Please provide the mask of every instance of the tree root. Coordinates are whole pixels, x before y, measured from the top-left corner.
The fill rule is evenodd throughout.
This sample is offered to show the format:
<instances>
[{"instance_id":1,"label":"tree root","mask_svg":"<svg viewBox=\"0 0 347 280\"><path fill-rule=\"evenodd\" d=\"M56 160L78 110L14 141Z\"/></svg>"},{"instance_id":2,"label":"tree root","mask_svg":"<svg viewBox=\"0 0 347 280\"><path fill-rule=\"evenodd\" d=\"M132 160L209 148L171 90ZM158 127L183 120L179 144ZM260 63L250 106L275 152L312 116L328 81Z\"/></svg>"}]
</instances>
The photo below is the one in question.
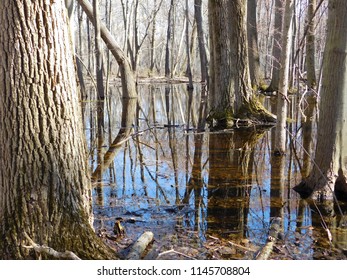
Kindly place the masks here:
<instances>
[{"instance_id":1,"label":"tree root","mask_svg":"<svg viewBox=\"0 0 347 280\"><path fill-rule=\"evenodd\" d=\"M273 124L277 121L277 117L266 109L255 96L248 101L244 103L242 107L240 109L238 114L237 115L238 118L243 119L248 119L252 122L259 123L269 123Z\"/></svg>"}]
</instances>

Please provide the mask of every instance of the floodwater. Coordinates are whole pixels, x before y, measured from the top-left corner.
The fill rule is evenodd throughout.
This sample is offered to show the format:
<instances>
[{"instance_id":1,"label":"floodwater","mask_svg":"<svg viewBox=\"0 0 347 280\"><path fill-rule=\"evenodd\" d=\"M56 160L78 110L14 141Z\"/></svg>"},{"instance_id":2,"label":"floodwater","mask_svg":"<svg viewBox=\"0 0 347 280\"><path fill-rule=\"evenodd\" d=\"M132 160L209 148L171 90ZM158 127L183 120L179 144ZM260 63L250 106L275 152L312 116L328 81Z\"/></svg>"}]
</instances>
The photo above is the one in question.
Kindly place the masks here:
<instances>
[{"instance_id":1,"label":"floodwater","mask_svg":"<svg viewBox=\"0 0 347 280\"><path fill-rule=\"evenodd\" d=\"M103 232L118 239L104 240L124 255L128 247L145 231L154 232L154 241L145 254L144 259L254 259L257 253L267 241L271 220L276 217L281 217L281 238L275 247L271 259L344 259L347 248L347 231L342 225L341 212L346 214L346 204L342 202L316 204L309 200L302 200L292 189L307 171L312 163L316 113L306 100L301 99L301 112L313 120L302 123L302 115L297 109L297 100L293 97L290 112L291 121L288 127L288 149L285 157L275 157L272 152L274 128L243 128L211 132L203 123L206 110L206 98L198 84L192 93L188 93L185 85L140 84L138 99L122 100L120 87L111 86L109 97L104 103L98 103L92 89L83 104L83 114L93 181L94 226L97 232ZM127 234L120 236L114 236L113 229L116 218L121 218ZM274 101L267 96L263 103L270 108Z\"/></svg>"}]
</instances>

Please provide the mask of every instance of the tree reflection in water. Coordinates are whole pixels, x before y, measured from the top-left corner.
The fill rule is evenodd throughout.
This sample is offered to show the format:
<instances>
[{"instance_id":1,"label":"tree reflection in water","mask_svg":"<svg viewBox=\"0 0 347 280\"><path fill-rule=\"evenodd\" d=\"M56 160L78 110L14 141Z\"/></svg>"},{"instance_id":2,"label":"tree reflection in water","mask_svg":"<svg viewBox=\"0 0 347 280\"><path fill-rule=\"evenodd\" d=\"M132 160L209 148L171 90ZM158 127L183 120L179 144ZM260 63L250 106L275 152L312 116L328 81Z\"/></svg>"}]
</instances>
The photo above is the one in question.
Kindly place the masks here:
<instances>
[{"instance_id":1,"label":"tree reflection in water","mask_svg":"<svg viewBox=\"0 0 347 280\"><path fill-rule=\"evenodd\" d=\"M285 242L297 245L287 251L287 257L310 259L317 256L314 239L324 239L324 231L310 202L301 200L291 188L300 181L309 165L303 147L312 149L313 144L309 141L307 125L301 130L300 117L292 116L296 121L290 128L295 136L295 141L288 141L288 152L285 157L274 157L272 151L272 142L273 129L258 129L252 128L213 132L205 129L204 120L206 116L206 94L197 85L192 93L187 92L185 85L139 85L139 99L122 100L118 89L114 87L105 105L103 142L98 138L97 103L90 100L83 102L86 134L94 183L94 212L96 229L112 230L113 222L116 217L123 217L127 231L127 238L136 239L144 230L151 230L155 235L157 252L153 253L152 257L166 248L186 246L200 250L199 258L208 258L208 254L204 254L204 242L212 237L255 248L266 242L268 227L273 217L282 217L282 234ZM333 230L333 234L338 246L346 248L346 235ZM248 258L242 250L235 253L234 258ZM328 223L333 229L338 227L333 223ZM329 245L319 244L328 250Z\"/></svg>"}]
</instances>

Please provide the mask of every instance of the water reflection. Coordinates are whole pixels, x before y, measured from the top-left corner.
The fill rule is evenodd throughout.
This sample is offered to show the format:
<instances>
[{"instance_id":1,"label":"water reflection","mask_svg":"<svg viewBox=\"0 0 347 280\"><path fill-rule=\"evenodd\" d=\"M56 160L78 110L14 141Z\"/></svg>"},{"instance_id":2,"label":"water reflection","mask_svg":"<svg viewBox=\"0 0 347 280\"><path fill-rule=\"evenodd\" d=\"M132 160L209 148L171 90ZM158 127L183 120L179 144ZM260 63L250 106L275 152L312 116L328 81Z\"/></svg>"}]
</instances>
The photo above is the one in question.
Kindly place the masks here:
<instances>
[{"instance_id":1,"label":"water reflection","mask_svg":"<svg viewBox=\"0 0 347 280\"><path fill-rule=\"evenodd\" d=\"M326 240L326 234L320 223L320 215L312 204L300 199L291 188L300 181L305 169L310 168L305 158L304 150L315 144L308 144L307 127L301 130L300 117L294 115L290 116L297 121L289 129L298 139L288 138L288 154L284 157L273 157L273 129L262 130L253 128L213 132L205 131L206 105L206 95L197 85L194 92L187 92L185 85L140 85L138 99L122 99L118 88L112 88L110 96L101 107L105 109L101 117L100 103L90 99L83 103L85 127L90 153L90 164L94 182L94 199L95 229L103 228L111 232L115 218L120 217L124 219L128 237L135 239L145 230L150 230L155 234L157 250L174 246L194 246L201 249L208 238L215 237L239 244L246 242L257 248L266 242L269 225L273 217L282 217L283 242L287 245L286 258L319 258L319 254L330 248L330 244L319 243L322 249L316 250L318 240ZM324 214L334 237L333 242L346 249L346 234ZM241 251L236 253L236 258L253 258ZM199 254L200 258L208 258L208 254ZM99 125L103 118L103 129ZM154 258L157 252L150 255Z\"/></svg>"}]
</instances>

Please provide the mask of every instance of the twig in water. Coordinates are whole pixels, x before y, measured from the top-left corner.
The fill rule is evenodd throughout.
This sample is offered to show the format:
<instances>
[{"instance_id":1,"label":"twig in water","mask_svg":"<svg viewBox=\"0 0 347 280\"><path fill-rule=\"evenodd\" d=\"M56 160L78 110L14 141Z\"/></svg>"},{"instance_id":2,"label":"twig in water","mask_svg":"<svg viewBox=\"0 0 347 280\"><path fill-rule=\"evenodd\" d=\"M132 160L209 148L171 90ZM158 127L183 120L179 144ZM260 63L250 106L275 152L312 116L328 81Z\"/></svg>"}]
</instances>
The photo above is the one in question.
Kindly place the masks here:
<instances>
[{"instance_id":1,"label":"twig in water","mask_svg":"<svg viewBox=\"0 0 347 280\"><path fill-rule=\"evenodd\" d=\"M184 256L185 257L191 259L196 260L196 258L194 258L180 252L173 250L175 249L170 249L170 250L162 252L163 253L158 254L158 258L159 257L166 254L173 253Z\"/></svg>"}]
</instances>

